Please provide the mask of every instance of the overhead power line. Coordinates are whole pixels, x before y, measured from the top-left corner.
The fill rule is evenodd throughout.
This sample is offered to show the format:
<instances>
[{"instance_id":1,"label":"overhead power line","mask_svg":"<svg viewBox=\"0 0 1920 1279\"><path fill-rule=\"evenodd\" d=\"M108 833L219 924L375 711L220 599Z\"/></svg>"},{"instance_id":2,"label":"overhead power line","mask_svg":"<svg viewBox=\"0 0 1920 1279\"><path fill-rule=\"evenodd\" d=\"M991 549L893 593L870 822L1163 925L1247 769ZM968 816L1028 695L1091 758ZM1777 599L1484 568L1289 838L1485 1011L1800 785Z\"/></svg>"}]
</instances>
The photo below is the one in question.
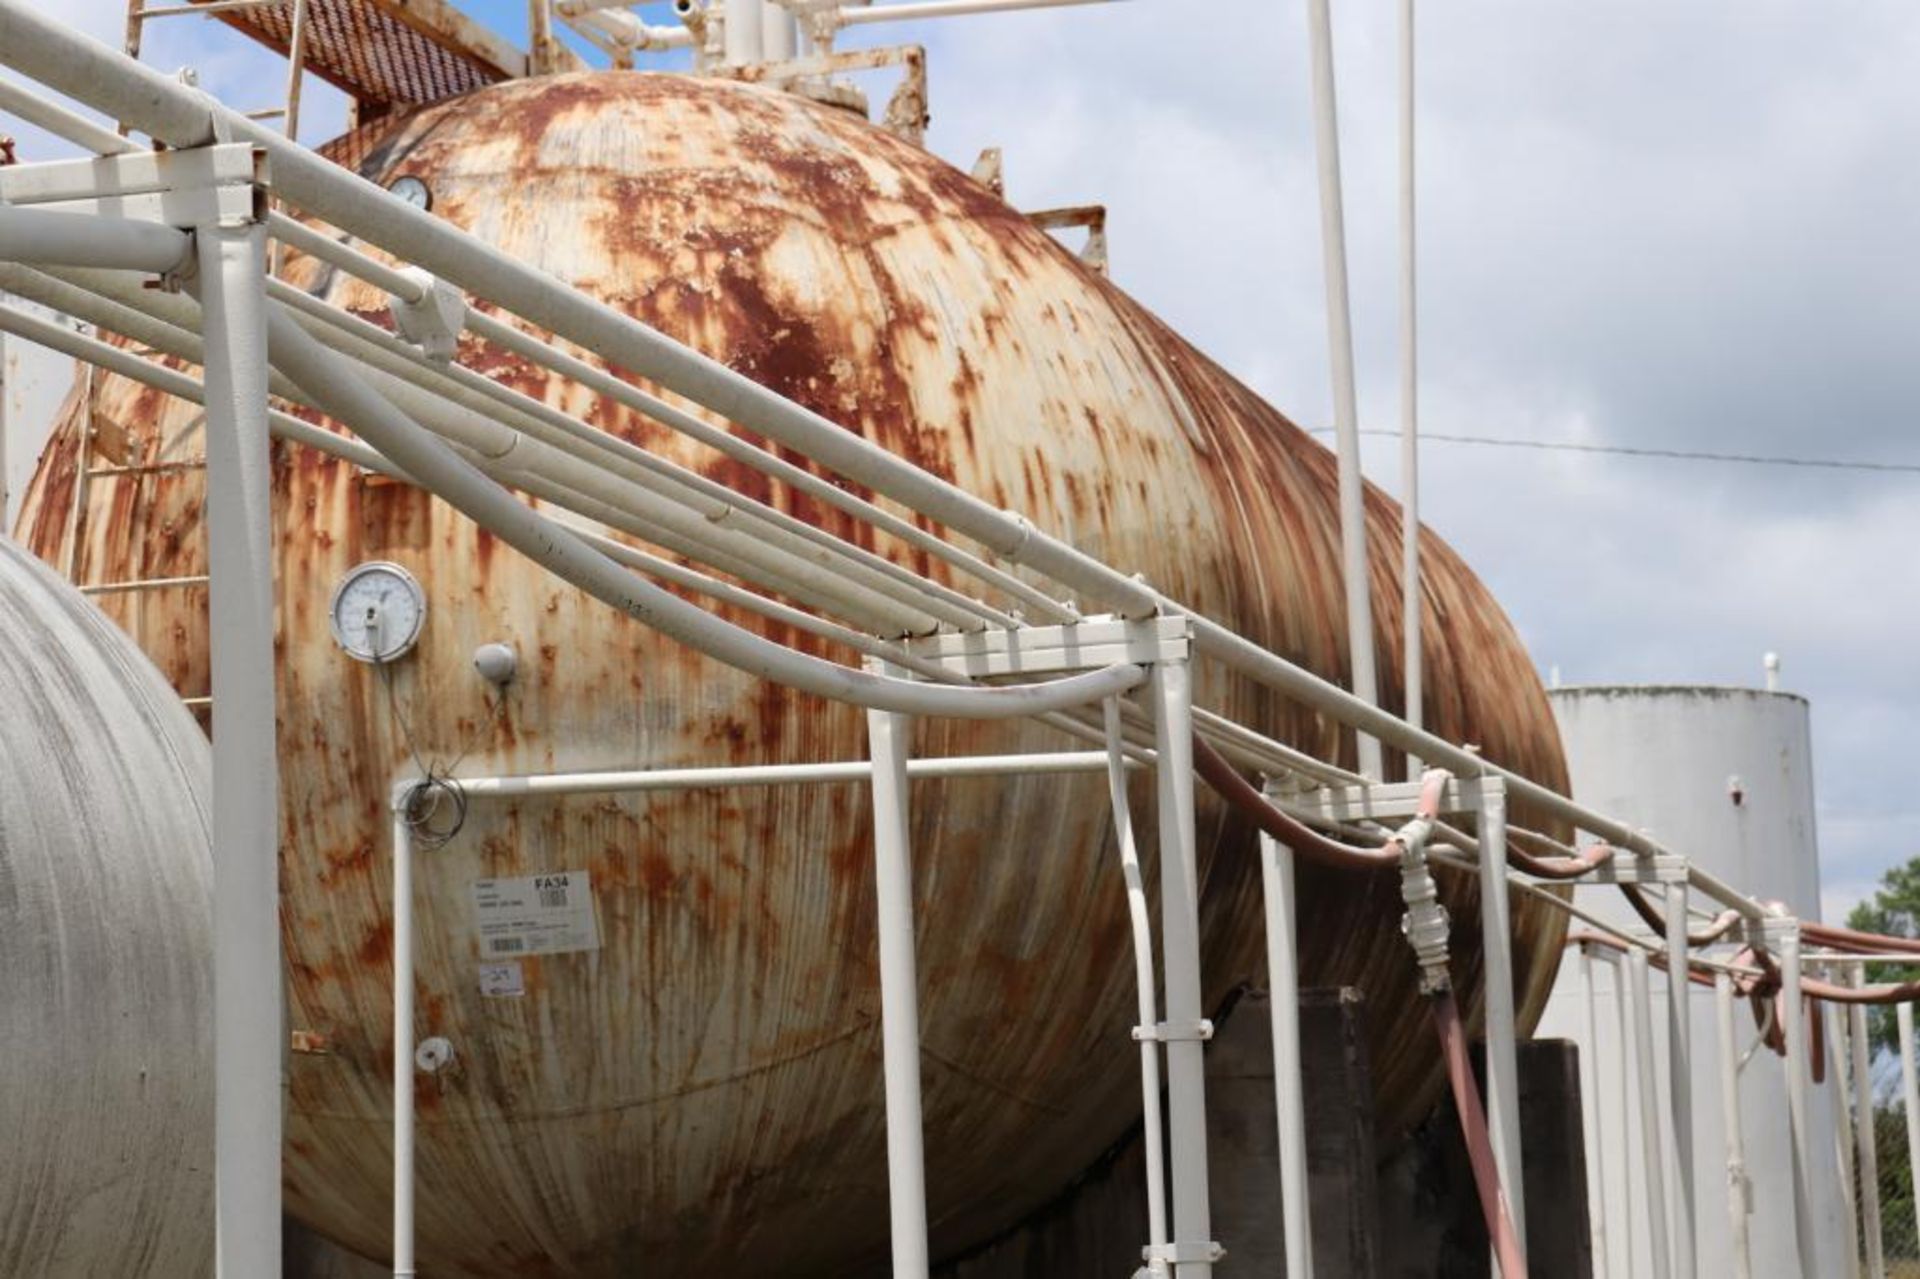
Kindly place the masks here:
<instances>
[{"instance_id":1,"label":"overhead power line","mask_svg":"<svg viewBox=\"0 0 1920 1279\"><path fill-rule=\"evenodd\" d=\"M1547 441L1440 433L1422 430L1419 436L1421 441L1539 450L1603 454L1663 459L1887 473L1920 473L1920 463L1890 462L1746 454L1583 443L1568 441ZM1398 437L1399 431L1381 428L1363 428L1360 434L1372 436ZM1314 434L1331 434L1331 428L1314 428Z\"/></svg>"}]
</instances>

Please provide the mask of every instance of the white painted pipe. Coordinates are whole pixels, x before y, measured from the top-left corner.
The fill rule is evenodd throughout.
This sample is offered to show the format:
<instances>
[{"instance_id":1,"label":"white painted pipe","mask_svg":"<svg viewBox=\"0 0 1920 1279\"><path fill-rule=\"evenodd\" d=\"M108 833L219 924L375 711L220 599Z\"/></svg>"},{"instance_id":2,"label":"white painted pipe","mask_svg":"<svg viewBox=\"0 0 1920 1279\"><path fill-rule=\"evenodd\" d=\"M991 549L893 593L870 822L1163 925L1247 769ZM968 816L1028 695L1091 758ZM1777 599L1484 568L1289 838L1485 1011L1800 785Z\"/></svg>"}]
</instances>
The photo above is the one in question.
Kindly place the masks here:
<instances>
[{"instance_id":1,"label":"white painted pipe","mask_svg":"<svg viewBox=\"0 0 1920 1279\"><path fill-rule=\"evenodd\" d=\"M1696 1201L1691 1083L1692 1079L1692 1053L1687 896L1685 883L1665 885L1668 1006L1668 1071L1670 1120L1676 1172L1671 1207L1675 1274L1681 1279L1692 1279L1695 1273Z\"/></svg>"},{"instance_id":2,"label":"white painted pipe","mask_svg":"<svg viewBox=\"0 0 1920 1279\"><path fill-rule=\"evenodd\" d=\"M1114 2L1114 0L916 0L903 3L841 8L835 20L842 27L902 21L1068 7Z\"/></svg>"},{"instance_id":3,"label":"white painted pipe","mask_svg":"<svg viewBox=\"0 0 1920 1279\"><path fill-rule=\"evenodd\" d=\"M624 793L829 783L869 783L876 767L867 760L829 763L645 770L463 778L457 782L469 796L531 796L594 793ZM916 780L1013 775L1029 776L1100 772L1108 766L1106 753L1089 751L993 756L909 759L907 775Z\"/></svg>"},{"instance_id":4,"label":"white painted pipe","mask_svg":"<svg viewBox=\"0 0 1920 1279\"><path fill-rule=\"evenodd\" d=\"M1300 1011L1294 881L1294 858L1291 848L1263 831L1258 838L1263 881L1270 986L1280 1183L1286 1270L1289 1279L1313 1279L1313 1264L1300 1037Z\"/></svg>"},{"instance_id":5,"label":"white painted pipe","mask_svg":"<svg viewBox=\"0 0 1920 1279\"><path fill-rule=\"evenodd\" d=\"M1211 1242L1203 1047L1195 1030L1204 1016L1202 985L1192 759L1191 672L1186 662L1164 662L1154 666L1149 682L1155 741L1164 979L1166 1016L1176 1035L1165 1044L1169 1086L1168 1118L1175 1246L1196 1250ZM1202 1279L1212 1273L1213 1259L1185 1253L1174 1265L1175 1279Z\"/></svg>"},{"instance_id":6,"label":"white painted pipe","mask_svg":"<svg viewBox=\"0 0 1920 1279\"><path fill-rule=\"evenodd\" d=\"M1855 1127L1852 1121L1848 1078L1851 1057L1848 1051L1848 1026L1845 1009L1812 1005L1812 1015L1829 1018L1831 1024L1827 1035L1828 1067L1834 1111L1834 1170L1841 1192L1846 1248L1847 1279L1861 1279L1859 1212L1856 1175Z\"/></svg>"},{"instance_id":7,"label":"white painted pipe","mask_svg":"<svg viewBox=\"0 0 1920 1279\"><path fill-rule=\"evenodd\" d=\"M1870 1279L1886 1279L1873 1089L1870 1068L1867 1007L1855 1003L1846 1007L1851 1051L1851 1072L1854 1089L1853 1117L1856 1127L1856 1155L1858 1170L1859 1206L1866 1270ZM1864 984L1864 970L1854 965L1841 978L1856 988Z\"/></svg>"},{"instance_id":8,"label":"white painted pipe","mask_svg":"<svg viewBox=\"0 0 1920 1279\"><path fill-rule=\"evenodd\" d=\"M600 352L611 362L665 386L959 532L1104 607L1131 616L1184 608L1145 585L868 442L530 266L507 257L443 220L406 205L391 194L118 52L79 35L19 0L0 0L0 62L30 70L33 78L178 147L213 141L215 116L231 135L259 145L270 157L279 195L400 259L414 262L562 338ZM1570 822L1625 850L1649 855L1668 852L1658 841L1442 739L1410 728L1395 717L1205 618L1193 617L1196 648L1250 678L1460 776L1497 775L1508 779L1511 794L1546 815ZM1753 919L1765 918L1765 908L1709 872L1690 866L1690 884Z\"/></svg>"},{"instance_id":9,"label":"white painted pipe","mask_svg":"<svg viewBox=\"0 0 1920 1279\"><path fill-rule=\"evenodd\" d=\"M215 1195L218 1271L226 1279L277 1279L281 1271L282 1059L288 1043L283 1014L278 871L278 775L276 757L273 578L264 277L265 238L262 229L204 226L197 232L198 282L206 339L205 448L210 589L209 620L213 745L212 824L215 879L214 953Z\"/></svg>"},{"instance_id":10,"label":"white painted pipe","mask_svg":"<svg viewBox=\"0 0 1920 1279\"><path fill-rule=\"evenodd\" d=\"M930 1268L926 1207L913 882L907 770L912 724L908 716L872 709L867 713L870 744L885 1096L892 1274L900 1279L927 1279Z\"/></svg>"},{"instance_id":11,"label":"white painted pipe","mask_svg":"<svg viewBox=\"0 0 1920 1279\"><path fill-rule=\"evenodd\" d=\"M1415 140L1415 0L1400 0L1401 127L1400 132L1400 213L1401 249L1400 329L1402 434L1401 443L1403 681L1405 721L1416 730L1424 726L1423 649L1419 533L1417 251ZM1407 761L1406 780L1416 780L1422 772L1421 762L1410 756Z\"/></svg>"},{"instance_id":12,"label":"white painted pipe","mask_svg":"<svg viewBox=\"0 0 1920 1279\"><path fill-rule=\"evenodd\" d=\"M1582 945L1579 950L1581 979L1584 998L1585 1045L1579 1054L1582 1083L1583 1119L1589 1163L1588 1196L1594 1275L1606 1279L1612 1275L1607 1242L1606 1172L1604 1126L1597 1054L1599 1042L1597 999L1593 958L1590 946Z\"/></svg>"},{"instance_id":13,"label":"white painted pipe","mask_svg":"<svg viewBox=\"0 0 1920 1279\"><path fill-rule=\"evenodd\" d=\"M1786 928L1776 947L1782 978L1781 1004L1784 1009L1790 1145L1790 1163L1798 1255L1802 1275L1819 1275L1817 1228L1812 1207L1809 1108L1809 1063L1805 1007L1802 993L1803 965L1798 924Z\"/></svg>"},{"instance_id":14,"label":"white painted pipe","mask_svg":"<svg viewBox=\"0 0 1920 1279\"><path fill-rule=\"evenodd\" d=\"M1623 1148L1625 1166L1620 1170L1620 1189L1616 1217L1622 1228L1621 1267L1628 1279L1637 1279L1632 1273L1637 1258L1634 1192L1631 1170L1634 1166L1644 1166L1649 1158L1643 1149L1635 1160L1632 1145L1645 1130L1636 1121L1634 1080L1637 1060L1630 991L1624 955L1613 955L1608 957L1612 968L1615 1003L1617 1052L1616 1087L1619 1121L1625 1134Z\"/></svg>"},{"instance_id":15,"label":"white painted pipe","mask_svg":"<svg viewBox=\"0 0 1920 1279\"><path fill-rule=\"evenodd\" d=\"M1511 907L1506 877L1507 802L1504 793L1484 795L1478 806L1480 848L1478 853L1482 928L1487 1107L1491 1140L1520 1248L1526 1250L1526 1212L1523 1179L1522 1139L1518 1102L1517 1025L1513 987Z\"/></svg>"},{"instance_id":16,"label":"white painted pipe","mask_svg":"<svg viewBox=\"0 0 1920 1279\"><path fill-rule=\"evenodd\" d=\"M397 1277L415 1275L415 1151L416 1119L414 1095L415 1028L414 1023L413 844L406 816L408 784L402 784L391 795L393 940L392 945L393 1057L392 1082L394 1093L392 1143L393 1173L392 1226L393 1274Z\"/></svg>"},{"instance_id":17,"label":"white painted pipe","mask_svg":"<svg viewBox=\"0 0 1920 1279\"><path fill-rule=\"evenodd\" d=\"M797 58L800 36L797 16L776 0L762 0L762 41L761 60L767 62L782 62Z\"/></svg>"},{"instance_id":18,"label":"white painted pipe","mask_svg":"<svg viewBox=\"0 0 1920 1279\"><path fill-rule=\"evenodd\" d=\"M1642 1157L1639 1164L1646 1200L1653 1279L1667 1279L1671 1272L1663 1166L1666 1158L1660 1132L1659 1103L1654 1047L1648 959L1645 952L1637 947L1629 950L1625 957L1634 1021L1634 1049L1639 1091L1639 1111Z\"/></svg>"},{"instance_id":19,"label":"white painted pipe","mask_svg":"<svg viewBox=\"0 0 1920 1279\"><path fill-rule=\"evenodd\" d=\"M620 0L597 3L592 0L563 0L556 10L569 23L601 35L620 50L658 52L689 47L694 43L691 32L682 26L648 24L623 8Z\"/></svg>"},{"instance_id":20,"label":"white painted pipe","mask_svg":"<svg viewBox=\"0 0 1920 1279\"><path fill-rule=\"evenodd\" d=\"M1903 1102L1908 1143L1911 1186L1920 1187L1920 1080L1916 1073L1914 1013L1911 1003L1902 1002L1896 1006ZM1916 1196L1911 1205L1915 1214L1914 1226L1916 1238L1920 1238L1920 1196Z\"/></svg>"},{"instance_id":21,"label":"white painted pipe","mask_svg":"<svg viewBox=\"0 0 1920 1279\"><path fill-rule=\"evenodd\" d=\"M822 696L877 709L962 718L1014 718L1091 703L1140 684L1144 674L1137 666L1118 666L1043 684L988 688L959 688L917 683L851 670L791 650L723 621L626 571L567 531L524 506L358 381L355 371L277 311L268 315L274 362L330 416L351 425L362 437L416 479L536 562L648 626L746 672Z\"/></svg>"},{"instance_id":22,"label":"white painted pipe","mask_svg":"<svg viewBox=\"0 0 1920 1279\"><path fill-rule=\"evenodd\" d=\"M167 275L183 271L194 256L193 239L183 231L154 222L21 207L0 203L0 262L81 266Z\"/></svg>"},{"instance_id":23,"label":"white painted pipe","mask_svg":"<svg viewBox=\"0 0 1920 1279\"><path fill-rule=\"evenodd\" d=\"M1138 1026L1150 1028L1157 1024L1154 959L1149 909L1137 847L1127 787L1125 745L1118 699L1108 699L1102 706L1107 749L1105 759L1109 794L1126 891L1135 958ZM1169 1243L1165 1182L1165 1161L1159 1044L1149 1036L1139 1040L1143 1102L1143 1142L1146 1170L1149 1249ZM1162 1279L1169 1273L1165 1262L1156 1258L1148 1262L1147 1274Z\"/></svg>"},{"instance_id":24,"label":"white painted pipe","mask_svg":"<svg viewBox=\"0 0 1920 1279\"><path fill-rule=\"evenodd\" d=\"M761 59L763 43L763 0L719 0L724 23L725 59L730 66L756 65Z\"/></svg>"},{"instance_id":25,"label":"white painted pipe","mask_svg":"<svg viewBox=\"0 0 1920 1279\"><path fill-rule=\"evenodd\" d=\"M1752 1271L1749 1219L1751 1209L1739 1093L1739 1051L1735 1031L1733 979L1729 973L1722 971L1715 973L1715 1003L1719 1053L1722 1123L1725 1139L1727 1204L1730 1238L1730 1253L1734 1268L1732 1279L1751 1279Z\"/></svg>"},{"instance_id":26,"label":"white painted pipe","mask_svg":"<svg viewBox=\"0 0 1920 1279\"><path fill-rule=\"evenodd\" d=\"M1334 68L1329 0L1307 0L1311 50L1313 110L1319 173L1323 253L1338 467L1338 498L1351 682L1353 695L1370 706L1378 703L1363 485L1355 379ZM1357 738L1359 772L1377 780L1385 780L1379 741L1361 732Z\"/></svg>"}]
</instances>

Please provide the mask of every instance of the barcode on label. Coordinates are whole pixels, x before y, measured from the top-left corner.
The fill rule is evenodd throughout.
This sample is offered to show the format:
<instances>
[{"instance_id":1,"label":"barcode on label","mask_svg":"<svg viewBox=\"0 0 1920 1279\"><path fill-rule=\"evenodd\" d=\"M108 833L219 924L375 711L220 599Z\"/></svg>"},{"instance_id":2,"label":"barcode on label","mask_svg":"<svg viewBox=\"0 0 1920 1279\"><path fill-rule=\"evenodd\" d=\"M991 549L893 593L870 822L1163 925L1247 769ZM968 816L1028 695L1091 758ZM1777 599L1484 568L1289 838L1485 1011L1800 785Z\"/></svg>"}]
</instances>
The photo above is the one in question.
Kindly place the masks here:
<instances>
[{"instance_id":1,"label":"barcode on label","mask_svg":"<svg viewBox=\"0 0 1920 1279\"><path fill-rule=\"evenodd\" d=\"M564 908L568 905L568 896L567 889L563 886L557 887L543 888L539 890L539 900L542 907L551 909Z\"/></svg>"},{"instance_id":2,"label":"barcode on label","mask_svg":"<svg viewBox=\"0 0 1920 1279\"><path fill-rule=\"evenodd\" d=\"M517 953L523 951L525 946L524 939L517 937L498 937L490 939L490 948L492 952L497 954L508 953Z\"/></svg>"}]
</instances>

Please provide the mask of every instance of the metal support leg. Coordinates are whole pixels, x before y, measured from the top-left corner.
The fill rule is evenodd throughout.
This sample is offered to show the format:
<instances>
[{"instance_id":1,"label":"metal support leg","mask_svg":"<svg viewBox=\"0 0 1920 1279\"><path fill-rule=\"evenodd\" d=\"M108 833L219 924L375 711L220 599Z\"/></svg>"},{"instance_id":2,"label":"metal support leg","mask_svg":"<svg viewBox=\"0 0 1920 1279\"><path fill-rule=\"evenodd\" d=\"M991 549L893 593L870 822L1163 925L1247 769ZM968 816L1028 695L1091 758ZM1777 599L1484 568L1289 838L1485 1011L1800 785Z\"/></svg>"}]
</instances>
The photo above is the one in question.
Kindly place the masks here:
<instances>
[{"instance_id":1,"label":"metal support leg","mask_svg":"<svg viewBox=\"0 0 1920 1279\"><path fill-rule=\"evenodd\" d=\"M1798 922L1791 922L1782 929L1776 946L1782 975L1782 1002L1784 1007L1791 1169L1797 1248L1802 1275L1819 1274L1817 1242L1812 1208L1809 1103L1808 1045L1802 995L1802 962Z\"/></svg>"},{"instance_id":2,"label":"metal support leg","mask_svg":"<svg viewBox=\"0 0 1920 1279\"><path fill-rule=\"evenodd\" d=\"M1896 1006L1904 1106L1910 1166L1910 1185L1920 1187L1920 1078L1917 1078L1914 1045L1915 1031L1912 1004L1902 1002ZM1916 1239L1920 1239L1920 1196L1916 1196L1914 1202Z\"/></svg>"},{"instance_id":3,"label":"metal support leg","mask_svg":"<svg viewBox=\"0 0 1920 1279\"><path fill-rule=\"evenodd\" d=\"M1847 1008L1852 1065L1858 1175L1858 1195L1866 1268L1869 1279L1885 1279L1886 1269L1882 1228L1873 1091L1870 1069L1866 1006L1855 1004ZM1848 984L1855 986L1863 985L1864 973L1860 965L1848 967Z\"/></svg>"},{"instance_id":4,"label":"metal support leg","mask_svg":"<svg viewBox=\"0 0 1920 1279\"><path fill-rule=\"evenodd\" d=\"M204 314L207 478L213 731L215 1161L218 1270L223 1279L276 1279L280 1275L282 1059L286 1046L279 930L278 837L267 369L263 233L259 227L206 227L197 233L198 289Z\"/></svg>"},{"instance_id":5,"label":"metal support leg","mask_svg":"<svg viewBox=\"0 0 1920 1279\"><path fill-rule=\"evenodd\" d=\"M1282 1207L1288 1279L1311 1279L1313 1274L1300 1039L1293 852L1287 846L1263 833L1260 838L1271 990L1271 1008Z\"/></svg>"},{"instance_id":6,"label":"metal support leg","mask_svg":"<svg viewBox=\"0 0 1920 1279\"><path fill-rule=\"evenodd\" d=\"M1506 880L1506 800L1503 792L1487 792L1478 803L1481 842L1479 872L1484 960L1487 1095L1491 1134L1501 1181L1523 1252L1525 1247L1526 1225L1518 1099L1518 1079L1509 892Z\"/></svg>"},{"instance_id":7,"label":"metal support leg","mask_svg":"<svg viewBox=\"0 0 1920 1279\"><path fill-rule=\"evenodd\" d=\"M1848 1049L1849 1029L1844 1009L1810 1005L1811 1015L1829 1018L1830 1024L1827 1037L1830 1094L1834 1108L1834 1166L1841 1190L1848 1279L1862 1279L1860 1251L1860 1227L1856 1172L1855 1128L1851 1114L1849 1079L1851 1055Z\"/></svg>"},{"instance_id":8,"label":"metal support leg","mask_svg":"<svg viewBox=\"0 0 1920 1279\"><path fill-rule=\"evenodd\" d=\"M1695 1272L1695 1211L1696 1199L1691 1084L1692 1052L1687 904L1687 884L1670 882L1665 889L1669 1009L1668 1059L1670 1112L1676 1173L1671 1209L1674 1237L1674 1270L1679 1279L1693 1279Z\"/></svg>"},{"instance_id":9,"label":"metal support leg","mask_svg":"<svg viewBox=\"0 0 1920 1279\"><path fill-rule=\"evenodd\" d=\"M1174 1215L1175 1279L1202 1279L1211 1274L1213 1262L1206 1150L1203 1044L1193 1029L1203 1020L1191 743L1191 672L1186 662L1156 664L1150 684L1155 735L1165 1000L1169 1027L1178 1028L1166 1044L1169 1087L1169 1127Z\"/></svg>"},{"instance_id":10,"label":"metal support leg","mask_svg":"<svg viewBox=\"0 0 1920 1279\"><path fill-rule=\"evenodd\" d=\"M392 802L393 996L393 1087L394 1091L392 1235L393 1273L396 1278L416 1275L414 1207L415 1201L415 1109L414 1086L415 1031L414 1022L413 854L412 830L405 819L405 797L396 791Z\"/></svg>"},{"instance_id":11,"label":"metal support leg","mask_svg":"<svg viewBox=\"0 0 1920 1279\"><path fill-rule=\"evenodd\" d=\"M1605 1279L1612 1274L1608 1256L1606 1222L1606 1174L1598 1056L1598 1019L1593 956L1589 948L1583 944L1580 948L1580 969L1584 998L1585 1043L1580 1055L1582 1078L1583 1119L1586 1135L1585 1145L1591 1164L1588 1191L1594 1275Z\"/></svg>"},{"instance_id":12,"label":"metal support leg","mask_svg":"<svg viewBox=\"0 0 1920 1279\"><path fill-rule=\"evenodd\" d=\"M926 1279L930 1264L927 1238L917 983L907 772L911 727L909 716L870 710L868 720L873 775L872 790L877 897L893 1275L898 1279Z\"/></svg>"},{"instance_id":13,"label":"metal support leg","mask_svg":"<svg viewBox=\"0 0 1920 1279\"><path fill-rule=\"evenodd\" d=\"M1616 1023L1617 1061L1616 1088L1619 1122L1625 1135L1623 1143L1623 1166L1620 1172L1621 1193L1617 1199L1618 1219L1622 1226L1621 1270L1631 1278L1636 1258L1636 1229L1631 1170L1636 1164L1631 1147L1636 1129L1633 1080L1636 1071L1632 1010L1624 957L1612 960Z\"/></svg>"},{"instance_id":14,"label":"metal support leg","mask_svg":"<svg viewBox=\"0 0 1920 1279\"><path fill-rule=\"evenodd\" d=\"M1726 1155L1727 1207L1729 1218L1732 1279L1751 1279L1752 1270L1748 1218L1751 1210L1749 1184L1746 1169L1739 1092L1739 1050L1735 1030L1733 981L1731 975L1721 970L1715 977L1715 1009L1720 1071L1720 1092Z\"/></svg>"},{"instance_id":15,"label":"metal support leg","mask_svg":"<svg viewBox=\"0 0 1920 1279\"><path fill-rule=\"evenodd\" d=\"M1655 1279L1668 1279L1671 1273L1665 1190L1663 1142L1660 1134L1659 1101L1653 1037L1649 972L1647 953L1635 947L1625 959L1633 1012L1634 1044L1639 1090L1639 1110L1642 1150L1641 1168L1646 1193L1652 1273Z\"/></svg>"}]
</instances>

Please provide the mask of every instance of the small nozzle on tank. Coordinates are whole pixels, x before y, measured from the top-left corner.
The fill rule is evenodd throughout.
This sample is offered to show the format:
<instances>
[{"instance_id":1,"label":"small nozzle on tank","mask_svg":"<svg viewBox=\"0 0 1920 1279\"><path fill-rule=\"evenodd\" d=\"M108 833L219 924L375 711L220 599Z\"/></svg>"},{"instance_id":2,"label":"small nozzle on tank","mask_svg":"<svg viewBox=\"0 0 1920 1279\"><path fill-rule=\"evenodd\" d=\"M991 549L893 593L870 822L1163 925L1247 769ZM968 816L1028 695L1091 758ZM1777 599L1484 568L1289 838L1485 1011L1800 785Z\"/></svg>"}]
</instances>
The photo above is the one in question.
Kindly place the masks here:
<instances>
[{"instance_id":1,"label":"small nozzle on tank","mask_svg":"<svg viewBox=\"0 0 1920 1279\"><path fill-rule=\"evenodd\" d=\"M515 678L517 671L517 653L509 644L495 642L481 645L474 652L473 661L476 671L486 680L498 688L503 688Z\"/></svg>"}]
</instances>

